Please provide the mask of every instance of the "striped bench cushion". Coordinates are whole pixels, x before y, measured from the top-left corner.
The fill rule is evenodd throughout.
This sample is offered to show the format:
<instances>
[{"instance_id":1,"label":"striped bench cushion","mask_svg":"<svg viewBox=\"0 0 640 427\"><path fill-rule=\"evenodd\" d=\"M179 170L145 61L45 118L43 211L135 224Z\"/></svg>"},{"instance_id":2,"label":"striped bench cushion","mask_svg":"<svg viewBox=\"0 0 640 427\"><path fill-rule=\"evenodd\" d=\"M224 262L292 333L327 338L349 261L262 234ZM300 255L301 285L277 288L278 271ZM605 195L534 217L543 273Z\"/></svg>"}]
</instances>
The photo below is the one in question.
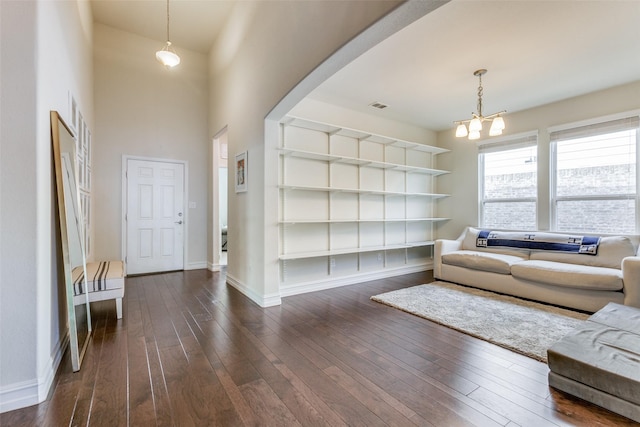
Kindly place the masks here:
<instances>
[{"instance_id":1,"label":"striped bench cushion","mask_svg":"<svg viewBox=\"0 0 640 427\"><path fill-rule=\"evenodd\" d=\"M92 262L86 264L87 280L87 284L89 293L122 288L124 287L124 266L122 261L104 261L102 262ZM81 267L74 269L73 273L74 295L78 295L83 293L84 275Z\"/></svg>"}]
</instances>

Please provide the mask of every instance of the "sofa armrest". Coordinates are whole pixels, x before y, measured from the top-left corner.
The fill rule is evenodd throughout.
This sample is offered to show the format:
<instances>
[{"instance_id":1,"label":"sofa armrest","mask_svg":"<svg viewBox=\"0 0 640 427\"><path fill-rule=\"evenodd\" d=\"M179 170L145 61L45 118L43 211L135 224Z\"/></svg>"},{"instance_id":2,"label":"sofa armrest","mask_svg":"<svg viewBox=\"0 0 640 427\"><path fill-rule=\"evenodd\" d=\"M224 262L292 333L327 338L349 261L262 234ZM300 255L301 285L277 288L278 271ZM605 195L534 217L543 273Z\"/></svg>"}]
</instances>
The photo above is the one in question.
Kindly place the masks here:
<instances>
[{"instance_id":1,"label":"sofa armrest","mask_svg":"<svg viewBox=\"0 0 640 427\"><path fill-rule=\"evenodd\" d=\"M442 255L448 253L461 249L462 245L462 240L451 240L439 239L435 241L434 260L434 278L441 278L442 264Z\"/></svg>"},{"instance_id":2,"label":"sofa armrest","mask_svg":"<svg viewBox=\"0 0 640 427\"><path fill-rule=\"evenodd\" d=\"M631 256L623 259L622 262L622 268L624 288L623 290L624 294L624 304L627 305L640 308L640 257L636 256Z\"/></svg>"}]
</instances>

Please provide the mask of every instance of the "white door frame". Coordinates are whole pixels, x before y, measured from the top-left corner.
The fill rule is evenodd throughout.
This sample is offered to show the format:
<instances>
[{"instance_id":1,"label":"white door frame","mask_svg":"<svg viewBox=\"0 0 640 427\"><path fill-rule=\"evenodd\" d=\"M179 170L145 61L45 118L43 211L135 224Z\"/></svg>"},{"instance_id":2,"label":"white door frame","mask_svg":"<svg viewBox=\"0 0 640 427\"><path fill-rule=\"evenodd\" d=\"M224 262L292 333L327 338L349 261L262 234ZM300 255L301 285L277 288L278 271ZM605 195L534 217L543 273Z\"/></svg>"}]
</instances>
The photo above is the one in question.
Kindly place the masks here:
<instances>
[{"instance_id":1,"label":"white door frame","mask_svg":"<svg viewBox=\"0 0 640 427\"><path fill-rule=\"evenodd\" d=\"M212 215L211 219L212 247L211 263L208 270L215 271L221 271L221 266L220 262L221 256L221 240L220 215L220 205L219 176L220 163L219 159L220 151L220 139L224 134L228 134L228 126L225 126L215 134L212 139L212 170L211 174L212 192Z\"/></svg>"},{"instance_id":2,"label":"white door frame","mask_svg":"<svg viewBox=\"0 0 640 427\"><path fill-rule=\"evenodd\" d=\"M121 204L122 208L121 225L121 248L122 258L126 260L127 254L127 223L126 219L127 209L127 174L128 160L134 160L169 163L182 164L184 168L184 193L183 202L184 222L183 245L183 270L187 270L189 232L188 203L188 161L182 160L128 155L124 154L122 157L122 176L121 180L122 184L122 192Z\"/></svg>"}]
</instances>

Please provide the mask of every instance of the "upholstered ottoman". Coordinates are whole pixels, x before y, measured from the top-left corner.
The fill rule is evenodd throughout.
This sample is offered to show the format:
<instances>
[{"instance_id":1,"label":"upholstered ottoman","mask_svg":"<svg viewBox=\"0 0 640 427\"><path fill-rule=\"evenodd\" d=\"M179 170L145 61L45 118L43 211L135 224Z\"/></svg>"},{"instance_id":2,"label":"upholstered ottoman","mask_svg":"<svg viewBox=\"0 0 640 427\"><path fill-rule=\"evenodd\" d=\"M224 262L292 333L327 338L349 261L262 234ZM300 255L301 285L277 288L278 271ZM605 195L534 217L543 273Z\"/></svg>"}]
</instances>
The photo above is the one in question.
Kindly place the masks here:
<instances>
[{"instance_id":1,"label":"upholstered ottoman","mask_svg":"<svg viewBox=\"0 0 640 427\"><path fill-rule=\"evenodd\" d=\"M100 262L91 262L86 264L87 284L89 295L89 301L93 302L114 299L116 304L116 312L118 320L122 318L122 299L124 296L124 282L125 274L124 263L121 261L104 261ZM76 296L81 295L79 285L82 280L82 269L78 269L78 275L74 274L74 292Z\"/></svg>"},{"instance_id":2,"label":"upholstered ottoman","mask_svg":"<svg viewBox=\"0 0 640 427\"><path fill-rule=\"evenodd\" d=\"M565 336L548 350L549 382L551 386L634 420L640 422L640 309L613 303L609 304L594 314L582 325Z\"/></svg>"}]
</instances>

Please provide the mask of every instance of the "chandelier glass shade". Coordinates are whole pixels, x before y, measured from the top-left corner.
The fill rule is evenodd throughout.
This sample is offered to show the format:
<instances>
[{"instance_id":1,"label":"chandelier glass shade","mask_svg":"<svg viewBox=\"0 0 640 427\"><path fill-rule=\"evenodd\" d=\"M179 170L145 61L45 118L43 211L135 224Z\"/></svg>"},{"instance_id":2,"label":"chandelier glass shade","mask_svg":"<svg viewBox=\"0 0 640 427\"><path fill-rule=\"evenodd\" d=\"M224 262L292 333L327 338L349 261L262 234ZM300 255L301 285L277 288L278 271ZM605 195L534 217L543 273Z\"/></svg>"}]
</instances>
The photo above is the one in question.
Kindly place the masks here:
<instances>
[{"instance_id":1,"label":"chandelier glass shade","mask_svg":"<svg viewBox=\"0 0 640 427\"><path fill-rule=\"evenodd\" d=\"M487 121L491 121L491 125L489 133L490 136L494 136L501 135L506 126L502 115L507 112L505 110L485 116L482 113L482 97L483 93L482 80L482 76L488 71L485 69L481 69L474 72L474 76L479 78L477 113L472 113L472 118L467 120L461 120L453 122L457 124L455 137L468 137L469 140L475 140L480 138L480 133L483 128L483 122Z\"/></svg>"},{"instance_id":2,"label":"chandelier glass shade","mask_svg":"<svg viewBox=\"0 0 640 427\"><path fill-rule=\"evenodd\" d=\"M172 47L172 43L170 42L169 31L169 24L170 20L169 9L169 0L167 0L167 41L163 48L156 52L156 59L167 68L172 68L180 63L180 58Z\"/></svg>"}]
</instances>

